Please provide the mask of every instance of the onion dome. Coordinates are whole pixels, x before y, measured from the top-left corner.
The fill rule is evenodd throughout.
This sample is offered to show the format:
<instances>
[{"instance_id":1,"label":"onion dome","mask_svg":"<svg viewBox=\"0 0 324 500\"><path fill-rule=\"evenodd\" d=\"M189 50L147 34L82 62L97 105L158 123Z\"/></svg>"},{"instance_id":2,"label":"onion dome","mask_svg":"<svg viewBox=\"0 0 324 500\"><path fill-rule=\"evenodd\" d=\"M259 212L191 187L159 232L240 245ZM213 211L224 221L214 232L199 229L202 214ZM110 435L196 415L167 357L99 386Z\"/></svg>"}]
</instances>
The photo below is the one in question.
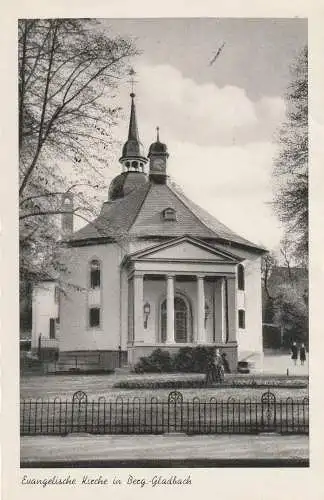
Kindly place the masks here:
<instances>
[{"instance_id":1,"label":"onion dome","mask_svg":"<svg viewBox=\"0 0 324 500\"><path fill-rule=\"evenodd\" d=\"M113 179L110 185L108 193L108 197L111 202L117 199L122 198L126 196L135 189L141 186L147 182L147 177L144 172L128 171L122 173Z\"/></svg>"},{"instance_id":2,"label":"onion dome","mask_svg":"<svg viewBox=\"0 0 324 500\"><path fill-rule=\"evenodd\" d=\"M160 142L159 135L159 127L157 127L157 137L156 142L152 143L150 146L148 155L149 157L153 154L154 156L155 154L160 155L160 154L165 155L168 157L169 155L167 151L167 147L165 143Z\"/></svg>"}]
</instances>

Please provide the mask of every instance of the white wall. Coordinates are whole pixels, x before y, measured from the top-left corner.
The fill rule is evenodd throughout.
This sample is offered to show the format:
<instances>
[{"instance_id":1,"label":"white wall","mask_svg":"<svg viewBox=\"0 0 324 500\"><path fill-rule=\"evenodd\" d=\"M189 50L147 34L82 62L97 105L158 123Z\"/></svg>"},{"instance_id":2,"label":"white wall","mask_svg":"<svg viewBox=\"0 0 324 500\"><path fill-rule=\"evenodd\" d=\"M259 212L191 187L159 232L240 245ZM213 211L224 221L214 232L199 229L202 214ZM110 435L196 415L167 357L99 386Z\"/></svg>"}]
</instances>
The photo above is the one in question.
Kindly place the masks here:
<instances>
[{"instance_id":1,"label":"white wall","mask_svg":"<svg viewBox=\"0 0 324 500\"><path fill-rule=\"evenodd\" d=\"M68 261L70 273L67 278L70 283L79 286L83 291L70 290L67 296L61 298L60 350L86 350L91 349L116 350L120 344L124 350L127 346L128 326L128 285L125 270L120 274L120 263L123 257L120 247L114 244L101 245L73 248L69 250L70 257ZM238 329L237 336L239 347L239 359L252 352L262 355L261 271L261 257L245 250L231 250L246 259L243 263L245 267L245 292L237 291L237 306L246 310L246 328L242 330ZM95 329L88 326L88 294L89 264L92 259L98 259L101 263L101 305L102 320L100 328ZM152 281L144 280L144 302L150 302L151 312L148 321L148 328L144 330L146 343L156 343L159 330L159 305L166 291L166 283L162 281ZM197 313L196 309L197 287L196 281L190 282L176 282L176 290L183 291L191 301L193 317L193 332L195 338L197 326ZM213 318L211 312L207 320L206 339L210 343L213 338ZM212 298L213 290L212 284L205 282L205 291L206 299L211 310L213 302ZM132 243L132 251L152 245L152 241L141 241Z\"/></svg>"},{"instance_id":2,"label":"white wall","mask_svg":"<svg viewBox=\"0 0 324 500\"><path fill-rule=\"evenodd\" d=\"M262 336L262 310L261 287L261 258L257 257L243 262L245 270L245 292L238 290L238 309L245 309L245 329L238 328L238 348L239 360L253 353L260 357L260 363L263 351Z\"/></svg>"},{"instance_id":3,"label":"white wall","mask_svg":"<svg viewBox=\"0 0 324 500\"><path fill-rule=\"evenodd\" d=\"M50 318L57 318L59 313L58 307L58 303L55 302L55 282L43 282L35 287L34 286L32 298L32 348L38 348L38 343L39 335L45 338L49 338L50 330L49 324L50 322Z\"/></svg>"},{"instance_id":4,"label":"white wall","mask_svg":"<svg viewBox=\"0 0 324 500\"><path fill-rule=\"evenodd\" d=\"M62 297L61 304L60 345L61 351L78 350L117 350L121 340L120 333L120 274L119 267L122 257L121 248L115 244L106 244L98 245L70 248L68 263L70 273L66 278L71 285L76 285L81 290L70 289L66 297ZM88 293L89 281L89 263L94 259L101 261L101 323L99 328L89 328L89 297Z\"/></svg>"}]
</instances>

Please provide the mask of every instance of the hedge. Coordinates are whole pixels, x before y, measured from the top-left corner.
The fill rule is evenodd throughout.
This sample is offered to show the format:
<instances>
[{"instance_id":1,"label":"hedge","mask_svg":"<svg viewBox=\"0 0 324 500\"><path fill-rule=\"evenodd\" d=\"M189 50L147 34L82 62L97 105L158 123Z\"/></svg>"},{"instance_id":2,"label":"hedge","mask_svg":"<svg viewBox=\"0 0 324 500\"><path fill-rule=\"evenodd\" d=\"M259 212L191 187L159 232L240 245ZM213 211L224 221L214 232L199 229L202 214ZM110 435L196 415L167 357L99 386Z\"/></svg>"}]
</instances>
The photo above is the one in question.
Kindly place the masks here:
<instances>
[{"instance_id":1,"label":"hedge","mask_svg":"<svg viewBox=\"0 0 324 500\"><path fill-rule=\"evenodd\" d=\"M200 388L211 387L246 388L284 388L301 389L309 387L306 381L298 380L282 380L270 379L266 380L261 378L241 379L225 379L224 382L216 384L209 384L206 387L205 378L187 379L167 380L127 380L121 381L113 385L113 388L126 389L177 389Z\"/></svg>"}]
</instances>

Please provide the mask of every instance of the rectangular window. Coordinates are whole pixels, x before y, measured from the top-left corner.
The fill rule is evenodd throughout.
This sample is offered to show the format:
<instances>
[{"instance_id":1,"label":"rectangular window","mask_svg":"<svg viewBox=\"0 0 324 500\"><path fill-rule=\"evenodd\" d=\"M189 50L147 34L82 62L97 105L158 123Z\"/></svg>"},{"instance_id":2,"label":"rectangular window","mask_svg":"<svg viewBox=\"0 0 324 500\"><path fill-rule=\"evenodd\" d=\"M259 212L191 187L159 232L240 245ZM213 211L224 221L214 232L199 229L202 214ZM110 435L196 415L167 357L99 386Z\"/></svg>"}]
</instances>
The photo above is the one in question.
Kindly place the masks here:
<instances>
[{"instance_id":1,"label":"rectangular window","mask_svg":"<svg viewBox=\"0 0 324 500\"><path fill-rule=\"evenodd\" d=\"M89 309L89 326L92 327L96 327L100 326L100 308L97 307L93 307Z\"/></svg>"},{"instance_id":2,"label":"rectangular window","mask_svg":"<svg viewBox=\"0 0 324 500\"><path fill-rule=\"evenodd\" d=\"M100 269L92 269L91 272L91 289L99 288L100 286Z\"/></svg>"},{"instance_id":3,"label":"rectangular window","mask_svg":"<svg viewBox=\"0 0 324 500\"><path fill-rule=\"evenodd\" d=\"M51 339L55 339L55 320L54 318L50 318L49 323L49 338Z\"/></svg>"},{"instance_id":4,"label":"rectangular window","mask_svg":"<svg viewBox=\"0 0 324 500\"><path fill-rule=\"evenodd\" d=\"M239 328L244 329L245 329L245 311L243 310L239 310L238 313L238 318Z\"/></svg>"}]
</instances>

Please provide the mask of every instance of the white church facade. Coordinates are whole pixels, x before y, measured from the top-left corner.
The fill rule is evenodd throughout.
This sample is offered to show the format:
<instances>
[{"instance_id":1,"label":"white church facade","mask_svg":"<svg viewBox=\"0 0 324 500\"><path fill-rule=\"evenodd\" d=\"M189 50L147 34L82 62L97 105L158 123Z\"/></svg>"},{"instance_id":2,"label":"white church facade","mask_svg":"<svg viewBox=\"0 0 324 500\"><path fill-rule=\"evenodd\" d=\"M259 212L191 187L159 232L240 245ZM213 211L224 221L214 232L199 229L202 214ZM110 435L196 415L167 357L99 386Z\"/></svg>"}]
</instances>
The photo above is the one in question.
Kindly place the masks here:
<instances>
[{"instance_id":1,"label":"white church facade","mask_svg":"<svg viewBox=\"0 0 324 500\"><path fill-rule=\"evenodd\" d=\"M258 364L262 363L261 259L266 250L239 236L190 200L169 181L167 164L169 156L166 145L160 142L158 131L156 143L151 144L146 158L139 140L134 99L131 93L131 109L128 138L124 146L120 160L122 171L111 183L108 197L97 219L66 238L68 272L65 277L74 286L66 296L61 293L56 311L59 316L59 327L54 335L61 355L68 356L82 355L85 359L93 352L101 353L106 363L116 366L116 360L121 351L129 366L134 366L141 356L149 355L156 347L174 352L183 346L209 345L217 347L226 354L231 370L235 371L238 360L251 359ZM42 288L35 288L33 301L39 317L47 315L49 326L51 305L41 307ZM36 327L37 317L33 326L33 347L40 335L53 337L53 327L42 327L42 332ZM69 218L65 223L65 232L73 225ZM49 284L54 301L53 284Z\"/></svg>"}]
</instances>

